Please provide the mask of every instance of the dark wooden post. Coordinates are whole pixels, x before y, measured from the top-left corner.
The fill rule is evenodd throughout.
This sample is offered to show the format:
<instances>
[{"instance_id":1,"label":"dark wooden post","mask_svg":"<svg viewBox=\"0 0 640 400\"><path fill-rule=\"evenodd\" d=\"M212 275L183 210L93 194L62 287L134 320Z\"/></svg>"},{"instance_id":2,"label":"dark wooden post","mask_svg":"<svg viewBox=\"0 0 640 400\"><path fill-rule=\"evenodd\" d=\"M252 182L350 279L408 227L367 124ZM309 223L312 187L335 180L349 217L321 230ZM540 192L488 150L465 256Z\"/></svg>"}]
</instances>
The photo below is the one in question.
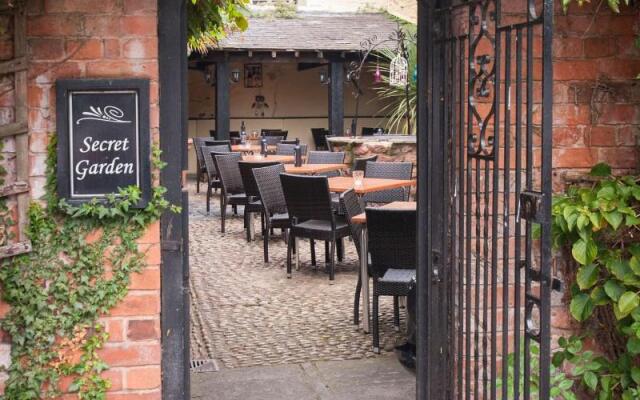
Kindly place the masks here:
<instances>
[{"instance_id":1,"label":"dark wooden post","mask_svg":"<svg viewBox=\"0 0 640 400\"><path fill-rule=\"evenodd\" d=\"M329 99L329 129L330 135L342 136L344 132L344 61L341 59L331 59L329 66L330 76Z\"/></svg>"},{"instance_id":2,"label":"dark wooden post","mask_svg":"<svg viewBox=\"0 0 640 400\"><path fill-rule=\"evenodd\" d=\"M215 122L216 138L219 140L229 140L230 122L230 88L228 55L225 53L223 57L218 61L216 63L216 90L215 97L216 101L215 114Z\"/></svg>"}]
</instances>

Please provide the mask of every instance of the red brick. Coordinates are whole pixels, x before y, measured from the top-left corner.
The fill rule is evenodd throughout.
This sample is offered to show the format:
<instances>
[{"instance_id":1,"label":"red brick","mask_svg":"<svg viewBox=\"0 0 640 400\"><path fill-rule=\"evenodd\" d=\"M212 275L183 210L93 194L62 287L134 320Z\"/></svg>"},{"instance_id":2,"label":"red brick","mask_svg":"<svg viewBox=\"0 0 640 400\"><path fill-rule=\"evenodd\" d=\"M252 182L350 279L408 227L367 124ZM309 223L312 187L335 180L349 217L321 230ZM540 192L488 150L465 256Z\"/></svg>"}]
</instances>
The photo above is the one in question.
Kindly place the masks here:
<instances>
[{"instance_id":1,"label":"red brick","mask_svg":"<svg viewBox=\"0 0 640 400\"><path fill-rule=\"evenodd\" d=\"M115 13L119 11L119 6L117 0L45 0L45 11L48 13L61 13L78 12L95 14L96 13Z\"/></svg>"},{"instance_id":2,"label":"red brick","mask_svg":"<svg viewBox=\"0 0 640 400\"><path fill-rule=\"evenodd\" d=\"M607 57L617 53L615 40L610 39L606 38L589 38L584 41L584 53L587 58L592 58Z\"/></svg>"},{"instance_id":3,"label":"red brick","mask_svg":"<svg viewBox=\"0 0 640 400\"><path fill-rule=\"evenodd\" d=\"M87 75L98 77L120 77L129 75L138 77L157 78L157 63L148 61L142 62L127 62L117 61L93 61L86 64Z\"/></svg>"},{"instance_id":4,"label":"red brick","mask_svg":"<svg viewBox=\"0 0 640 400\"><path fill-rule=\"evenodd\" d=\"M627 79L631 80L635 78L640 70L640 60L624 60L624 61L614 58L597 59L598 67L602 74L611 79Z\"/></svg>"},{"instance_id":5,"label":"red brick","mask_svg":"<svg viewBox=\"0 0 640 400\"><path fill-rule=\"evenodd\" d=\"M63 39L37 38L33 38L28 40L29 50L33 59L42 60L58 60L63 58L65 54Z\"/></svg>"},{"instance_id":6,"label":"red brick","mask_svg":"<svg viewBox=\"0 0 640 400\"><path fill-rule=\"evenodd\" d=\"M589 125L591 122L591 108L587 105L574 105L571 103L566 104L554 105L553 113L554 125L559 126L564 126Z\"/></svg>"},{"instance_id":7,"label":"red brick","mask_svg":"<svg viewBox=\"0 0 640 400\"><path fill-rule=\"evenodd\" d=\"M129 320L127 328L127 338L130 340L136 341L154 339L159 339L159 327L158 320L152 319L150 320Z\"/></svg>"},{"instance_id":8,"label":"red brick","mask_svg":"<svg viewBox=\"0 0 640 400\"><path fill-rule=\"evenodd\" d=\"M640 144L638 141L640 138L640 132L638 126L627 126L618 128L618 134L616 144L620 146L632 146Z\"/></svg>"},{"instance_id":9,"label":"red brick","mask_svg":"<svg viewBox=\"0 0 640 400\"><path fill-rule=\"evenodd\" d=\"M564 81L565 80L593 80L597 78L599 73L598 64L588 60L580 60L562 61L554 60L554 80Z\"/></svg>"},{"instance_id":10,"label":"red brick","mask_svg":"<svg viewBox=\"0 0 640 400\"><path fill-rule=\"evenodd\" d=\"M121 303L111 310L109 315L114 316L154 316L159 314L160 310L160 299L158 293L148 294L137 294L133 292L130 292Z\"/></svg>"},{"instance_id":11,"label":"red brick","mask_svg":"<svg viewBox=\"0 0 640 400\"><path fill-rule=\"evenodd\" d=\"M68 40L66 44L66 51L70 59L97 59L103 57L103 45L102 40L96 39L86 39L82 40Z\"/></svg>"},{"instance_id":12,"label":"red brick","mask_svg":"<svg viewBox=\"0 0 640 400\"><path fill-rule=\"evenodd\" d=\"M584 56L583 48L584 41L579 38L557 38L553 44L553 52L554 58L576 58Z\"/></svg>"},{"instance_id":13,"label":"red brick","mask_svg":"<svg viewBox=\"0 0 640 400\"><path fill-rule=\"evenodd\" d=\"M137 39L131 39L126 41L123 46L123 57L131 59L153 59L157 58L158 53L157 38L144 38L140 39L136 38Z\"/></svg>"},{"instance_id":14,"label":"red brick","mask_svg":"<svg viewBox=\"0 0 640 400\"><path fill-rule=\"evenodd\" d=\"M157 10L157 0L124 0L124 10L125 14L155 14Z\"/></svg>"},{"instance_id":15,"label":"red brick","mask_svg":"<svg viewBox=\"0 0 640 400\"><path fill-rule=\"evenodd\" d=\"M0 301L0 319L1 319L5 318L10 310L10 306L7 303Z\"/></svg>"},{"instance_id":16,"label":"red brick","mask_svg":"<svg viewBox=\"0 0 640 400\"><path fill-rule=\"evenodd\" d=\"M568 149L554 149L553 154L553 168L589 168L596 164L598 158L596 151L588 148L572 148Z\"/></svg>"},{"instance_id":17,"label":"red brick","mask_svg":"<svg viewBox=\"0 0 640 400\"><path fill-rule=\"evenodd\" d=\"M606 124L630 124L637 123L639 119L638 116L638 107L634 105L616 104L603 104L598 120L599 123Z\"/></svg>"},{"instance_id":18,"label":"red brick","mask_svg":"<svg viewBox=\"0 0 640 400\"><path fill-rule=\"evenodd\" d=\"M608 163L611 167L616 168L633 169L637 168L640 154L638 153L638 149L631 147L614 147L610 148L600 148L598 161Z\"/></svg>"},{"instance_id":19,"label":"red brick","mask_svg":"<svg viewBox=\"0 0 640 400\"><path fill-rule=\"evenodd\" d=\"M139 36L157 36L157 20L155 15L152 16L126 16L121 19L121 29L124 34L134 35Z\"/></svg>"},{"instance_id":20,"label":"red brick","mask_svg":"<svg viewBox=\"0 0 640 400\"><path fill-rule=\"evenodd\" d=\"M161 400L161 393L160 389L152 391L134 392L129 392L109 393L108 398L110 400Z\"/></svg>"},{"instance_id":21,"label":"red brick","mask_svg":"<svg viewBox=\"0 0 640 400\"><path fill-rule=\"evenodd\" d=\"M129 286L131 290L155 290L160 289L160 271L159 267L146 267L139 273L135 273L131 275L131 282Z\"/></svg>"},{"instance_id":22,"label":"red brick","mask_svg":"<svg viewBox=\"0 0 640 400\"><path fill-rule=\"evenodd\" d=\"M109 16L87 16L84 23L85 28L84 30L86 35L99 37L103 38L108 37L119 37L121 33L119 26L121 17Z\"/></svg>"},{"instance_id":23,"label":"red brick","mask_svg":"<svg viewBox=\"0 0 640 400\"><path fill-rule=\"evenodd\" d=\"M572 127L568 128L553 128L553 145L557 147L570 147L578 145L584 145L584 135L582 127Z\"/></svg>"},{"instance_id":24,"label":"red brick","mask_svg":"<svg viewBox=\"0 0 640 400\"><path fill-rule=\"evenodd\" d=\"M49 94L51 89L47 86L33 85L29 85L28 88L27 101L28 99L28 106L34 108L47 108L49 105Z\"/></svg>"},{"instance_id":25,"label":"red brick","mask_svg":"<svg viewBox=\"0 0 640 400\"><path fill-rule=\"evenodd\" d=\"M109 365L113 367L130 366L157 365L161 362L161 347L159 342L154 343L139 343L127 345L117 344L106 344L99 352L100 357Z\"/></svg>"},{"instance_id":26,"label":"red brick","mask_svg":"<svg viewBox=\"0 0 640 400\"><path fill-rule=\"evenodd\" d=\"M63 63L31 63L29 73L30 79L33 79L40 84L50 83L53 84L57 78L76 78L82 76L83 72L83 65L77 62L68 61Z\"/></svg>"},{"instance_id":27,"label":"red brick","mask_svg":"<svg viewBox=\"0 0 640 400\"><path fill-rule=\"evenodd\" d=\"M615 128L613 127L605 127L599 126L597 127L592 127L590 134L590 140L589 142L591 146L614 146L616 141Z\"/></svg>"},{"instance_id":28,"label":"red brick","mask_svg":"<svg viewBox=\"0 0 640 400\"><path fill-rule=\"evenodd\" d=\"M110 59L114 59L119 58L121 54L120 47L120 39L104 39L104 57Z\"/></svg>"},{"instance_id":29,"label":"red brick","mask_svg":"<svg viewBox=\"0 0 640 400\"><path fill-rule=\"evenodd\" d=\"M154 244L150 245L139 245L140 250L145 254L145 261L147 265L152 266L161 264L161 250L159 244Z\"/></svg>"},{"instance_id":30,"label":"red brick","mask_svg":"<svg viewBox=\"0 0 640 400\"><path fill-rule=\"evenodd\" d=\"M49 142L49 136L48 132L44 131L39 131L31 130L29 134L29 147L31 152L38 152L43 153L47 151L47 147Z\"/></svg>"},{"instance_id":31,"label":"red brick","mask_svg":"<svg viewBox=\"0 0 640 400\"><path fill-rule=\"evenodd\" d=\"M125 337L124 329L125 321L121 319L117 318L111 318L104 320L104 322L106 331L109 335L109 342L120 342L124 341Z\"/></svg>"},{"instance_id":32,"label":"red brick","mask_svg":"<svg viewBox=\"0 0 640 400\"><path fill-rule=\"evenodd\" d=\"M153 366L149 367L131 368L126 370L126 385L127 389L152 389L159 388L161 384L161 370L159 366Z\"/></svg>"},{"instance_id":33,"label":"red brick","mask_svg":"<svg viewBox=\"0 0 640 400\"><path fill-rule=\"evenodd\" d=\"M83 20L81 16L76 14L74 15L63 14L61 15L45 15L27 18L27 32L29 36L66 36L79 35L83 33Z\"/></svg>"}]
</instances>

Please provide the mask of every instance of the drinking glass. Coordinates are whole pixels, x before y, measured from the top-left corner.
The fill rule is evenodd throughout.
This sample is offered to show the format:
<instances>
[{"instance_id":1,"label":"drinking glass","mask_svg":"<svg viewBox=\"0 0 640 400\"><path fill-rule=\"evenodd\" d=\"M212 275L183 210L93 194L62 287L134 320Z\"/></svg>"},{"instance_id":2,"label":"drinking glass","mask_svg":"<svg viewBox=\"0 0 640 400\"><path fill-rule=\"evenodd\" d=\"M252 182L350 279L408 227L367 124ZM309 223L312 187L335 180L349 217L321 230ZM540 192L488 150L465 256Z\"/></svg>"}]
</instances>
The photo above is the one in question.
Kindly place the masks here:
<instances>
[{"instance_id":1,"label":"drinking glass","mask_svg":"<svg viewBox=\"0 0 640 400\"><path fill-rule=\"evenodd\" d=\"M353 171L352 175L355 187L361 187L363 184L364 175L364 171L356 170L357 171Z\"/></svg>"}]
</instances>

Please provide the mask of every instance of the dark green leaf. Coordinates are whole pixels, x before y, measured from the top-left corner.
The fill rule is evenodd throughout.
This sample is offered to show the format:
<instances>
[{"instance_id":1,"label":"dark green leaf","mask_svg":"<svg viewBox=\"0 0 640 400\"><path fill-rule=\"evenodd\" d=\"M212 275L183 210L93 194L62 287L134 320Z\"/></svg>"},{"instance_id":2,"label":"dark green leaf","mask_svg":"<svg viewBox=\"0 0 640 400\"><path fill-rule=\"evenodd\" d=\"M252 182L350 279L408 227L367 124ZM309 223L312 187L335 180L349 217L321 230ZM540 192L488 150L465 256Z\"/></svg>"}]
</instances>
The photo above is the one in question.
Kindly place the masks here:
<instances>
[{"instance_id":1,"label":"dark green leaf","mask_svg":"<svg viewBox=\"0 0 640 400\"><path fill-rule=\"evenodd\" d=\"M610 176L612 172L611 168L608 164L604 163L598 163L591 169L590 174L591 176L604 177Z\"/></svg>"},{"instance_id":2,"label":"dark green leaf","mask_svg":"<svg viewBox=\"0 0 640 400\"><path fill-rule=\"evenodd\" d=\"M593 302L588 294L582 293L572 298L570 305L570 312L573 317L578 321L584 321L592 314L594 306Z\"/></svg>"}]
</instances>

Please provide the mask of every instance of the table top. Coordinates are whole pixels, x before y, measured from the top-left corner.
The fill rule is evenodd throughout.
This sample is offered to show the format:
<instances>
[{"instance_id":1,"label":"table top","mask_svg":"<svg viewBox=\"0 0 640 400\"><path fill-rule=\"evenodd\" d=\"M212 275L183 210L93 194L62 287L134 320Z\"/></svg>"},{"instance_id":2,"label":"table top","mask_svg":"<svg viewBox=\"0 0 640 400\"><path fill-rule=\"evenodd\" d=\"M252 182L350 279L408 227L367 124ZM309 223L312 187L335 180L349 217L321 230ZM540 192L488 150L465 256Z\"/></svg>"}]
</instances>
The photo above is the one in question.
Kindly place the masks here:
<instances>
[{"instance_id":1,"label":"table top","mask_svg":"<svg viewBox=\"0 0 640 400\"><path fill-rule=\"evenodd\" d=\"M388 209L399 210L417 210L417 203L414 201L398 201L386 204L378 208ZM355 216L350 221L355 224L366 224L366 213L362 213Z\"/></svg>"},{"instance_id":2,"label":"table top","mask_svg":"<svg viewBox=\"0 0 640 400\"><path fill-rule=\"evenodd\" d=\"M284 166L287 173L296 174L314 175L315 174L333 171L337 171L350 168L348 164L304 164L298 168L293 165L289 164Z\"/></svg>"},{"instance_id":3,"label":"table top","mask_svg":"<svg viewBox=\"0 0 640 400\"><path fill-rule=\"evenodd\" d=\"M284 155L271 155L263 156L259 155L243 155L242 161L251 162L277 162L286 164L294 163L295 159L294 156Z\"/></svg>"},{"instance_id":4,"label":"table top","mask_svg":"<svg viewBox=\"0 0 640 400\"><path fill-rule=\"evenodd\" d=\"M367 193L416 185L416 180L385 179L383 178L363 178L363 184L358 187L354 187L354 182L352 177L331 177L329 180L329 191L334 192L341 193L353 188L357 194L363 194Z\"/></svg>"},{"instance_id":5,"label":"table top","mask_svg":"<svg viewBox=\"0 0 640 400\"><path fill-rule=\"evenodd\" d=\"M246 143L248 144L236 144L231 146L232 151L237 152L260 152L261 148L262 147L258 144L252 144Z\"/></svg>"}]
</instances>

